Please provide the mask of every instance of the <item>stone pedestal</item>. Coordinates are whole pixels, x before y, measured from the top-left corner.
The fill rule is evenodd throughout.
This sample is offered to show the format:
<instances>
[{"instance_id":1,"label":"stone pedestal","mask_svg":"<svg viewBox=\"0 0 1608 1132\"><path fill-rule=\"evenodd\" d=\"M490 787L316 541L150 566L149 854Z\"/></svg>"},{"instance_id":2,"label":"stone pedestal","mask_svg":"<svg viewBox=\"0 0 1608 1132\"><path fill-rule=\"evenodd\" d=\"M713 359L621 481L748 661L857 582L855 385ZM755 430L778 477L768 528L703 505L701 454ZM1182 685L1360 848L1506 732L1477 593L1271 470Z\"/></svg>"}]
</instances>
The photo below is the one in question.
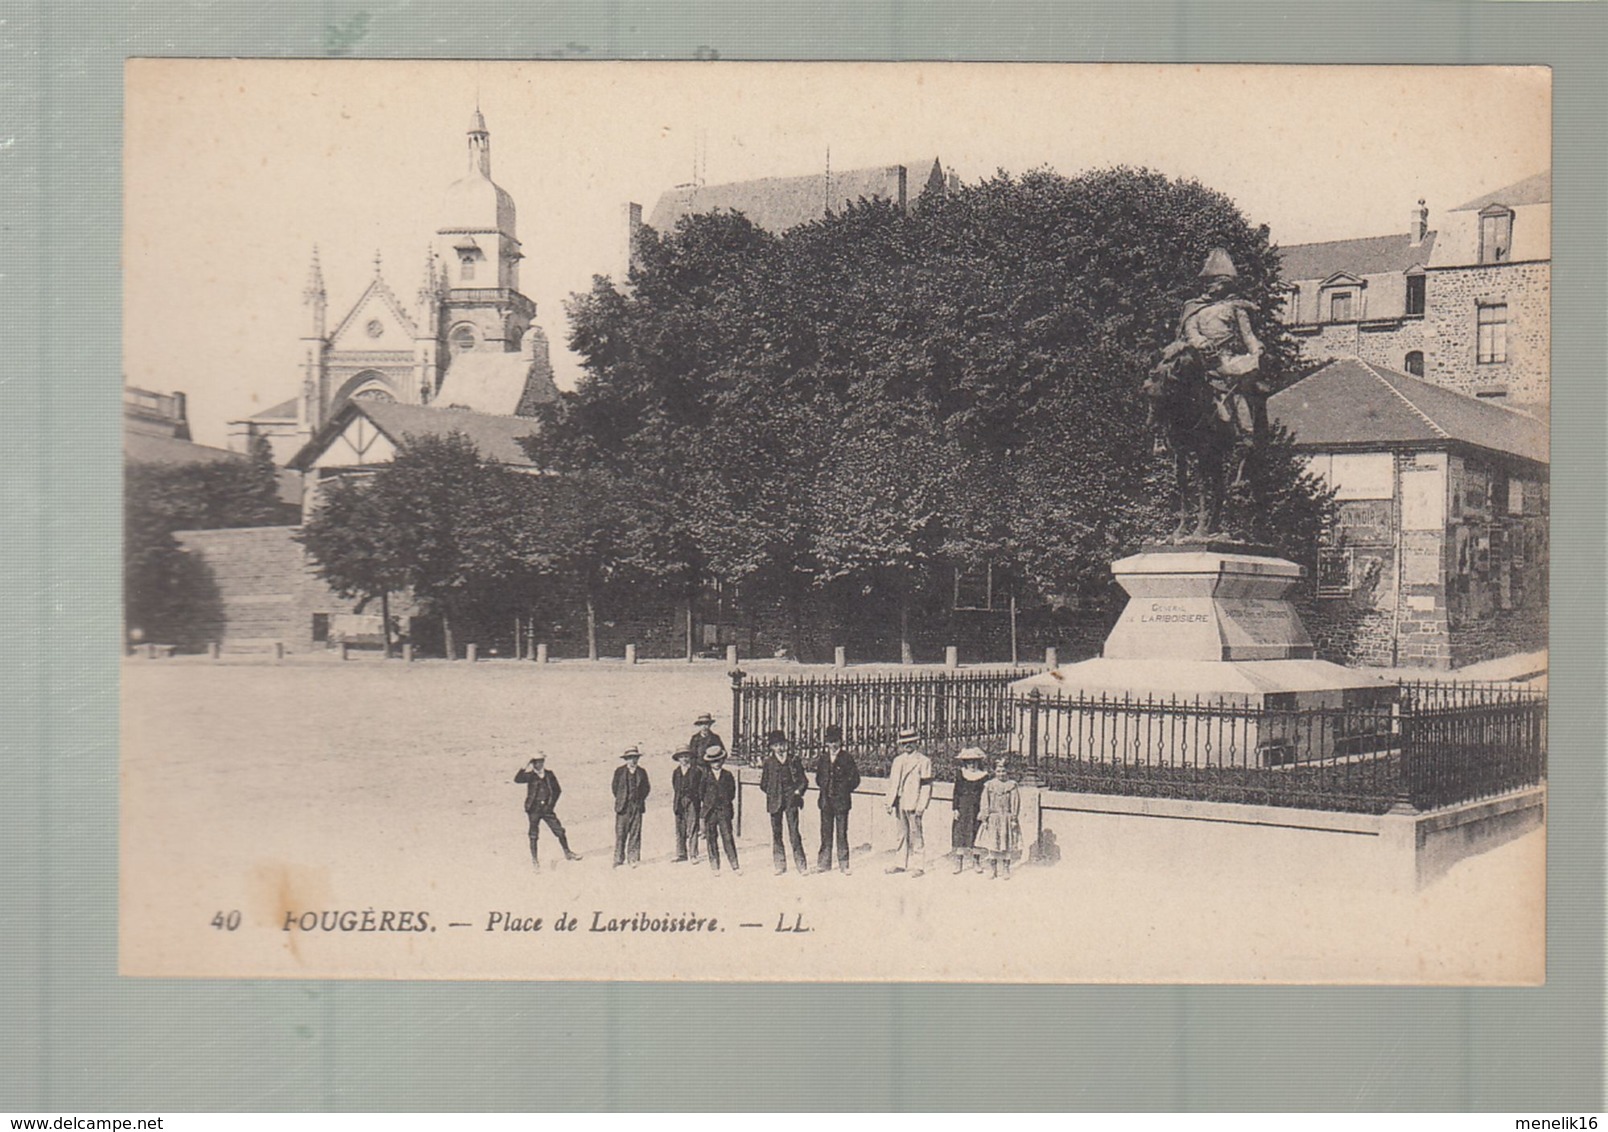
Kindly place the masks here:
<instances>
[{"instance_id":1,"label":"stone pedestal","mask_svg":"<svg viewBox=\"0 0 1608 1132\"><path fill-rule=\"evenodd\" d=\"M1387 718L1396 689L1383 681L1316 658L1313 642L1286 594L1304 569L1259 548L1230 543L1150 547L1111 566L1130 599L1098 658L1063 666L1013 684L1013 692L1022 701L1036 692L1046 701L1080 700L1082 706L1041 709L1034 723L1024 702L1017 740L1019 751L1035 744L1041 757L1144 763L1258 767L1329 759L1360 745L1339 712L1329 716L1310 709L1357 708L1359 718Z\"/></svg>"}]
</instances>

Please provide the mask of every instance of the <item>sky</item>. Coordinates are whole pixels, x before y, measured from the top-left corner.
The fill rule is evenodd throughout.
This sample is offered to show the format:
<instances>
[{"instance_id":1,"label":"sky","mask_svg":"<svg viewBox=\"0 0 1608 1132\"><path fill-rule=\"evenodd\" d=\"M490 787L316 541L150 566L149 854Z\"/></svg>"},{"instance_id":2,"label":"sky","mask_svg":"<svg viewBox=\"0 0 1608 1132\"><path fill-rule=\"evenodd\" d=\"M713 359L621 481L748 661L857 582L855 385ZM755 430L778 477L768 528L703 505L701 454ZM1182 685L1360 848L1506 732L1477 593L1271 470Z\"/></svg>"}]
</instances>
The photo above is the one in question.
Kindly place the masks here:
<instances>
[{"instance_id":1,"label":"sky","mask_svg":"<svg viewBox=\"0 0 1608 1132\"><path fill-rule=\"evenodd\" d=\"M651 208L661 192L699 176L708 184L824 171L891 164L942 161L965 181L1048 166L1066 175L1116 165L1144 166L1221 190L1281 245L1405 231L1413 202L1427 200L1432 229L1440 212L1550 167L1550 74L1545 68L1117 65L918 63L534 62L295 60L130 60L125 77L124 381L137 387L187 393L194 439L223 446L226 423L295 396L306 311L301 298L314 245L319 249L333 328L369 283L378 251L386 280L411 313L446 186L465 170L468 121L478 101L491 135L492 176L517 202L522 291L536 301L560 387L573 387L580 365L567 348L563 299L624 268L627 202Z\"/></svg>"}]
</instances>

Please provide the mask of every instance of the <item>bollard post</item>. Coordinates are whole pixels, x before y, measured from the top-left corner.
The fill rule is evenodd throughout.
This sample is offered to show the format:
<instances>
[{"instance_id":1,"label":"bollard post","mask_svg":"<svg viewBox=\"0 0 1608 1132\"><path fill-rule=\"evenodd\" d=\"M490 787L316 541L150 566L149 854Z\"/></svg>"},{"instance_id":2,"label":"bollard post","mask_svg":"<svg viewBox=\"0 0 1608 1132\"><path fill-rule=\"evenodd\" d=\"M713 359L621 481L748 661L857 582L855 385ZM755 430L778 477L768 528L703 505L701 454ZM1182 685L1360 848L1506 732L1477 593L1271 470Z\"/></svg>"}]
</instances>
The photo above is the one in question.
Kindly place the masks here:
<instances>
[{"instance_id":1,"label":"bollard post","mask_svg":"<svg viewBox=\"0 0 1608 1132\"><path fill-rule=\"evenodd\" d=\"M738 647L734 644L728 646L726 652L726 662L728 666L735 667L739 664Z\"/></svg>"},{"instance_id":2,"label":"bollard post","mask_svg":"<svg viewBox=\"0 0 1608 1132\"><path fill-rule=\"evenodd\" d=\"M1054 669L1058 667L1058 655L1056 647L1047 647L1045 651L1045 664L1047 668Z\"/></svg>"},{"instance_id":3,"label":"bollard post","mask_svg":"<svg viewBox=\"0 0 1608 1132\"><path fill-rule=\"evenodd\" d=\"M837 669L844 669L847 667L847 659L846 648L843 646L837 646L834 651L834 664Z\"/></svg>"},{"instance_id":4,"label":"bollard post","mask_svg":"<svg viewBox=\"0 0 1608 1132\"><path fill-rule=\"evenodd\" d=\"M546 643L539 643L536 645L535 658L536 663L541 664L547 664L549 659L549 645Z\"/></svg>"},{"instance_id":5,"label":"bollard post","mask_svg":"<svg viewBox=\"0 0 1608 1132\"><path fill-rule=\"evenodd\" d=\"M215 661L220 659L221 655L221 646L219 642L214 641L209 644L209 655L211 659Z\"/></svg>"},{"instance_id":6,"label":"bollard post","mask_svg":"<svg viewBox=\"0 0 1608 1132\"><path fill-rule=\"evenodd\" d=\"M958 648L952 645L945 648L945 668L952 670L957 669L959 664L958 659Z\"/></svg>"},{"instance_id":7,"label":"bollard post","mask_svg":"<svg viewBox=\"0 0 1608 1132\"><path fill-rule=\"evenodd\" d=\"M414 645L410 642L405 642L402 647L402 659L404 663L412 663L414 659Z\"/></svg>"},{"instance_id":8,"label":"bollard post","mask_svg":"<svg viewBox=\"0 0 1608 1132\"><path fill-rule=\"evenodd\" d=\"M625 645L625 662L629 665L635 665L637 662L637 647L634 643Z\"/></svg>"},{"instance_id":9,"label":"bollard post","mask_svg":"<svg viewBox=\"0 0 1608 1132\"><path fill-rule=\"evenodd\" d=\"M276 662L282 662L285 654L285 647L283 641L275 641L274 648L275 658Z\"/></svg>"},{"instance_id":10,"label":"bollard post","mask_svg":"<svg viewBox=\"0 0 1608 1132\"><path fill-rule=\"evenodd\" d=\"M343 640L339 645L340 660L344 662L349 659L349 644Z\"/></svg>"},{"instance_id":11,"label":"bollard post","mask_svg":"<svg viewBox=\"0 0 1608 1132\"><path fill-rule=\"evenodd\" d=\"M477 662L478 648L477 643L468 643L466 646L466 660L471 663Z\"/></svg>"}]
</instances>

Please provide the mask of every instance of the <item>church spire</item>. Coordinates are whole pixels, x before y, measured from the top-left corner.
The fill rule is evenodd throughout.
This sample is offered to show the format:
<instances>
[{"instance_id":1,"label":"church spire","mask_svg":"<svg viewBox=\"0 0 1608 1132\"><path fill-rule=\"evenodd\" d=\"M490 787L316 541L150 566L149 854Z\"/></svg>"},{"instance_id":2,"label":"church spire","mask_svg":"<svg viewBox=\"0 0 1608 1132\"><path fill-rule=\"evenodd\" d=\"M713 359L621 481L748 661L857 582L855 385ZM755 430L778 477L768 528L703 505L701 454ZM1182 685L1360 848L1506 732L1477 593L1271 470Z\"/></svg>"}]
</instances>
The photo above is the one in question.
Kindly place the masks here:
<instances>
[{"instance_id":1,"label":"church spire","mask_svg":"<svg viewBox=\"0 0 1608 1132\"><path fill-rule=\"evenodd\" d=\"M325 335L327 304L327 296L317 246L314 245L307 282L303 294L303 304L312 307L312 337L322 339Z\"/></svg>"},{"instance_id":2,"label":"church spire","mask_svg":"<svg viewBox=\"0 0 1608 1132\"><path fill-rule=\"evenodd\" d=\"M468 133L468 145L470 170L490 180L490 155L489 134L477 100L477 104L472 116Z\"/></svg>"}]
</instances>

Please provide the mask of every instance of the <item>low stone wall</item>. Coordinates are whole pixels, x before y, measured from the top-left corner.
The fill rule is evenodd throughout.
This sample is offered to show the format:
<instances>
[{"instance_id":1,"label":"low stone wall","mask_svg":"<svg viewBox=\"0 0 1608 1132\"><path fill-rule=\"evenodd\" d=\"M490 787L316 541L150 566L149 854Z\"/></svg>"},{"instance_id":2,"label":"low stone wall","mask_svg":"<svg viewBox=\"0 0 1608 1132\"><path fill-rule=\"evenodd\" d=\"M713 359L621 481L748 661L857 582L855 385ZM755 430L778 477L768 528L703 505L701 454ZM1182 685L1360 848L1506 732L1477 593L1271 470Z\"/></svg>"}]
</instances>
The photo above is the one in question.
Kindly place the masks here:
<instances>
[{"instance_id":1,"label":"low stone wall","mask_svg":"<svg viewBox=\"0 0 1608 1132\"><path fill-rule=\"evenodd\" d=\"M1546 789L1539 786L1430 813L1403 812L1374 815L1184 800L1073 793L1023 786L1021 818L1025 856L1034 867L1075 861L1084 866L1210 871L1214 876L1238 875L1248 883L1283 883L1295 878L1319 883L1409 892L1437 880L1458 862L1496 848L1544 825ZM850 843L875 853L891 850L898 840L895 820L884 810L888 779L867 777L856 793L850 820ZM952 782L939 781L923 822L928 868L943 868L950 850ZM738 823L747 820L747 836L762 835L769 826L758 768L738 767ZM812 862L819 844L817 795L812 786L804 805L803 840Z\"/></svg>"}]
</instances>

